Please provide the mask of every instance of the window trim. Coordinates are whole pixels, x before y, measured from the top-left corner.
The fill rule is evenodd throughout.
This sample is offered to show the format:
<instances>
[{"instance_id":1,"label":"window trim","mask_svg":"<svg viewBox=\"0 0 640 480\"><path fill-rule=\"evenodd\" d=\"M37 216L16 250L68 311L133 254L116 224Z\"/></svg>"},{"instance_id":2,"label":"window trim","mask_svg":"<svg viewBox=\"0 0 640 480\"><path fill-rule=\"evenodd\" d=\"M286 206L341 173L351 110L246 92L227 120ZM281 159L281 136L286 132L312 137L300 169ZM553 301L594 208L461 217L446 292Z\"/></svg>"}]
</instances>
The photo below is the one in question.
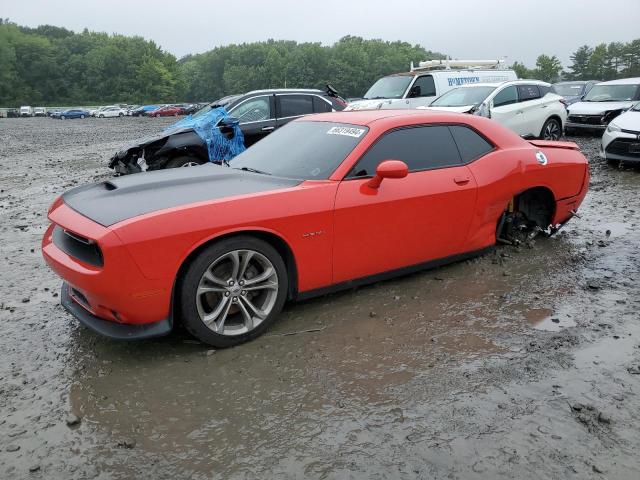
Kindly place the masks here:
<instances>
[{"instance_id":1,"label":"window trim","mask_svg":"<svg viewBox=\"0 0 640 480\"><path fill-rule=\"evenodd\" d=\"M347 181L373 178L376 175L356 176L350 176L358 164L371 149L383 138L390 133L401 130L415 128L438 126L443 126L447 127L456 126L460 126L468 128L475 132L489 144L492 146L492 149L481 155L466 162L463 161L460 148L450 130L450 134L460 158L461 163L457 165L434 167L415 170L409 170L409 174L427 171L438 170L462 166L466 166L476 161L497 150L497 145L489 139L482 133L472 126L464 123L452 123L439 122L435 123L406 125L392 128L382 133L360 156L341 181Z\"/></svg>"}]
</instances>

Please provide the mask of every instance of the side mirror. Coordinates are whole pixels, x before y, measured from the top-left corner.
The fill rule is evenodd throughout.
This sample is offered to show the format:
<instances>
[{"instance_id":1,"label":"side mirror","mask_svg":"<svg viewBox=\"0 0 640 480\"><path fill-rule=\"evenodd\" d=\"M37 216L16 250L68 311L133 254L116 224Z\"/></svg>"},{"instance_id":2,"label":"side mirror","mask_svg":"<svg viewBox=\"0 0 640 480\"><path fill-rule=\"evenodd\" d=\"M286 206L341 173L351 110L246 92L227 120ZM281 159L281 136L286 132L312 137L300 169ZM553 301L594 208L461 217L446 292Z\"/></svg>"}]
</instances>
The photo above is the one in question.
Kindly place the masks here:
<instances>
[{"instance_id":1,"label":"side mirror","mask_svg":"<svg viewBox=\"0 0 640 480\"><path fill-rule=\"evenodd\" d=\"M405 178L408 174L408 166L403 161L397 160L383 160L377 167L375 176L368 181L367 184L370 188L378 189L383 179L388 178Z\"/></svg>"},{"instance_id":2,"label":"side mirror","mask_svg":"<svg viewBox=\"0 0 640 480\"><path fill-rule=\"evenodd\" d=\"M219 126L223 126L234 127L234 126L239 125L239 119L235 117L225 117L220 120Z\"/></svg>"},{"instance_id":3,"label":"side mirror","mask_svg":"<svg viewBox=\"0 0 640 480\"><path fill-rule=\"evenodd\" d=\"M421 95L421 88L419 85L415 85L410 89L408 97L410 98L414 98L422 96Z\"/></svg>"}]
</instances>

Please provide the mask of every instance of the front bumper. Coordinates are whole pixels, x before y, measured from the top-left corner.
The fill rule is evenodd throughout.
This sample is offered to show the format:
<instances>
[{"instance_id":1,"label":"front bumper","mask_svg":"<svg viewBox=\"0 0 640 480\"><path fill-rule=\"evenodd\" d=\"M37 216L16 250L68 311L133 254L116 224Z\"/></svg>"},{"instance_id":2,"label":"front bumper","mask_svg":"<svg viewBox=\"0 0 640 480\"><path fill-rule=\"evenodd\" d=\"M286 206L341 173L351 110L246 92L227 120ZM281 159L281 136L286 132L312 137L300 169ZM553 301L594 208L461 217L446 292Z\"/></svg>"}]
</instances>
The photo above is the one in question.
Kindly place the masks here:
<instances>
[{"instance_id":1,"label":"front bumper","mask_svg":"<svg viewBox=\"0 0 640 480\"><path fill-rule=\"evenodd\" d=\"M61 292L61 305L85 326L91 330L99 334L113 339L122 340L138 340L158 337L166 335L170 333L172 329L172 321L170 317L164 319L157 322L138 325L134 325L122 324L102 319L92 314L78 303L72 295L70 286L65 282L63 282Z\"/></svg>"},{"instance_id":2,"label":"front bumper","mask_svg":"<svg viewBox=\"0 0 640 480\"><path fill-rule=\"evenodd\" d=\"M624 132L616 131L612 132L606 131L603 135L599 151L600 158L613 161L621 161L627 163L640 163L640 135L636 133Z\"/></svg>"},{"instance_id":3,"label":"front bumper","mask_svg":"<svg viewBox=\"0 0 640 480\"><path fill-rule=\"evenodd\" d=\"M603 131L608 127L605 125L590 124L582 123L576 123L567 121L565 125L565 129L583 130L588 131Z\"/></svg>"}]
</instances>

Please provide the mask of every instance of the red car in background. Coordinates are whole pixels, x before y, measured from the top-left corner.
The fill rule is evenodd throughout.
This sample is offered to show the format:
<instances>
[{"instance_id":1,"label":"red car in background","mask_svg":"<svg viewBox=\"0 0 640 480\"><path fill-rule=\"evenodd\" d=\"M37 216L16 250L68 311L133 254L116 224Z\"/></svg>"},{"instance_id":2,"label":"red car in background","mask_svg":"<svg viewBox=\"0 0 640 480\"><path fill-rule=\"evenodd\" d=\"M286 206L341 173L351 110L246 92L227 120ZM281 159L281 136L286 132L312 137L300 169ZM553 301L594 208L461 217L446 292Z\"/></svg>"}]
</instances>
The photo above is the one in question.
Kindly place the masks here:
<instances>
[{"instance_id":1,"label":"red car in background","mask_svg":"<svg viewBox=\"0 0 640 480\"><path fill-rule=\"evenodd\" d=\"M514 243L522 232L545 230L550 234L574 215L588 191L588 162L573 142L527 141L497 123L483 117L439 112L378 110L319 114L298 119L282 127L232 160L229 166L209 164L186 169L164 170L116 178L70 190L55 201L48 213L51 223L41 243L45 260L64 279L61 304L84 324L103 335L125 339L144 338L167 334L178 320L200 340L220 348L235 345L262 334L276 318L286 302L465 259L485 251L499 239Z\"/></svg>"},{"instance_id":2,"label":"red car in background","mask_svg":"<svg viewBox=\"0 0 640 480\"><path fill-rule=\"evenodd\" d=\"M149 112L148 115L153 117L170 116L176 116L184 114L184 108L179 106L165 106Z\"/></svg>"}]
</instances>

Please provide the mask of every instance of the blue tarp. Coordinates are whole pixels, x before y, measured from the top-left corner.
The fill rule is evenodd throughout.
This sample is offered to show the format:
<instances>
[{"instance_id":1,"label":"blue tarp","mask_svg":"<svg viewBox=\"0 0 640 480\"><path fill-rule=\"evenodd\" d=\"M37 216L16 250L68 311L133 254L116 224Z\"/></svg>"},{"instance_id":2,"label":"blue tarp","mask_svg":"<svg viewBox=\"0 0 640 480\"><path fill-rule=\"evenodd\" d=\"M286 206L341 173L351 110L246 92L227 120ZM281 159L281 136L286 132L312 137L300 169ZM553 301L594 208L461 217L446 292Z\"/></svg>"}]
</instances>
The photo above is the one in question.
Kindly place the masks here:
<instances>
[{"instance_id":1,"label":"blue tarp","mask_svg":"<svg viewBox=\"0 0 640 480\"><path fill-rule=\"evenodd\" d=\"M229 161L246 149L242 132L237 124L229 127L235 132L233 137L230 141L225 135L221 133L220 129L216 126L221 119L229 116L227 111L222 107L212 109L208 112L198 115L195 119L191 114L166 129L164 131L186 128L192 128L200 136L207 146L210 161L216 163L221 163L224 161Z\"/></svg>"}]
</instances>

